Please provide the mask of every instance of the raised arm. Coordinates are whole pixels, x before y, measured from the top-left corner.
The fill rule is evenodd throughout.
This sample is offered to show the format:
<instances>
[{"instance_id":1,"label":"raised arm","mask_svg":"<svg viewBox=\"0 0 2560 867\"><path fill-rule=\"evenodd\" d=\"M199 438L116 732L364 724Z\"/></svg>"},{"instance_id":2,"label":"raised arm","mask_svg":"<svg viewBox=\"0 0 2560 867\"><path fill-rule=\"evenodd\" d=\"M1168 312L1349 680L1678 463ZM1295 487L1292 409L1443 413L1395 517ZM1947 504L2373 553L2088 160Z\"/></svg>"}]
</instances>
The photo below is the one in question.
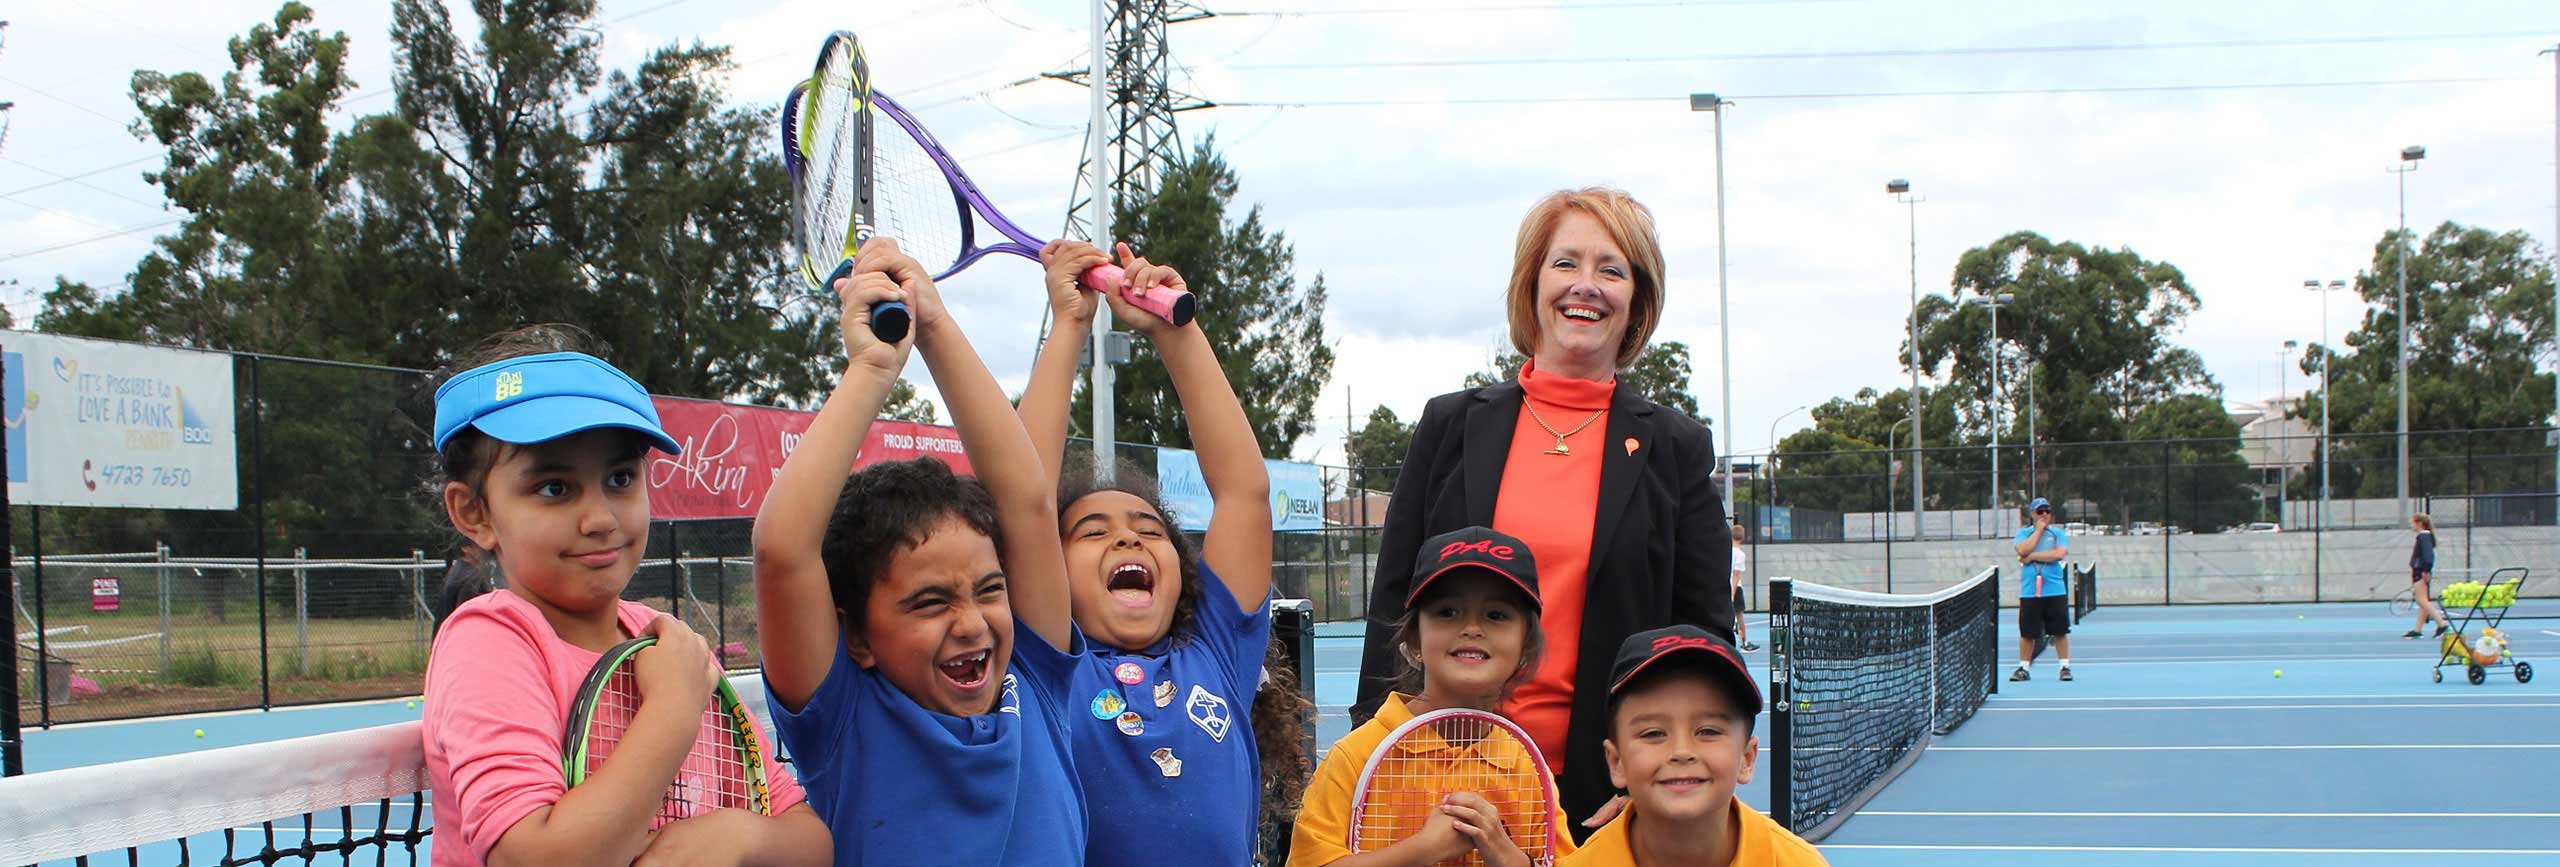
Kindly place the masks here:
<instances>
[{"instance_id":1,"label":"raised arm","mask_svg":"<svg viewBox=\"0 0 2560 867\"><path fill-rule=\"evenodd\" d=\"M1003 539L1001 554L1014 619L1063 652L1074 647L1069 591L1057 523L1055 485L1042 465L1021 419L941 301L930 275L912 258L892 248L878 255L857 257L856 269L875 268L896 278L914 315L915 341L941 393L974 471L994 502Z\"/></svg>"},{"instance_id":2,"label":"raised arm","mask_svg":"<svg viewBox=\"0 0 2560 867\"><path fill-rule=\"evenodd\" d=\"M1273 517L1267 467L1250 422L1198 320L1180 327L1125 301L1116 293L1106 296L1116 316L1147 336L1165 365L1188 421L1188 427L1214 507L1201 558L1221 578L1244 611L1256 611L1266 603L1272 581ZM1167 289L1189 291L1184 280L1174 269L1132 256L1126 244L1119 247L1133 289L1144 291Z\"/></svg>"},{"instance_id":3,"label":"raised arm","mask_svg":"<svg viewBox=\"0 0 2560 867\"><path fill-rule=\"evenodd\" d=\"M836 654L840 637L835 603L820 552L827 525L871 422L875 419L908 356L909 344L885 345L873 337L867 314L873 302L905 299L905 294L888 275L862 271L838 281L841 338L849 360L837 385L775 479L753 525L754 585L766 683L789 710L798 711L822 682ZM866 252L882 244L894 249L894 242L877 240L865 245Z\"/></svg>"},{"instance_id":4,"label":"raised arm","mask_svg":"<svg viewBox=\"0 0 2560 867\"><path fill-rule=\"evenodd\" d=\"M1083 287L1079 277L1087 269L1110 261L1100 249L1082 241L1058 240L1046 245L1041 252L1052 315L1051 329L1036 358L1028 384L1016 408L1054 491L1064 465L1072 394L1083 348L1090 343L1096 293Z\"/></svg>"}]
</instances>

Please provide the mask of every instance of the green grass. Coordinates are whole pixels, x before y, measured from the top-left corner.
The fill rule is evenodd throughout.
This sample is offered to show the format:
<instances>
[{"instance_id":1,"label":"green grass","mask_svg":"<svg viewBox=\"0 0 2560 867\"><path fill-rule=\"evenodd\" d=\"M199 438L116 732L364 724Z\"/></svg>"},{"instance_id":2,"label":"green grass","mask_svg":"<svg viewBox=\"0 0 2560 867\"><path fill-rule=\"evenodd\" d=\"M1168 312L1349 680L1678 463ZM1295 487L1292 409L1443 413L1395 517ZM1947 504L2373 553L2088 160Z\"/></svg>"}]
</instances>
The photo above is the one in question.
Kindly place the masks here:
<instances>
[{"instance_id":1,"label":"green grass","mask_svg":"<svg viewBox=\"0 0 2560 867\"><path fill-rule=\"evenodd\" d=\"M159 681L175 685L194 687L248 687L256 684L256 671L254 667L244 667L234 664L227 654L219 653L208 642L199 642L194 650L173 651L168 668L160 673Z\"/></svg>"}]
</instances>

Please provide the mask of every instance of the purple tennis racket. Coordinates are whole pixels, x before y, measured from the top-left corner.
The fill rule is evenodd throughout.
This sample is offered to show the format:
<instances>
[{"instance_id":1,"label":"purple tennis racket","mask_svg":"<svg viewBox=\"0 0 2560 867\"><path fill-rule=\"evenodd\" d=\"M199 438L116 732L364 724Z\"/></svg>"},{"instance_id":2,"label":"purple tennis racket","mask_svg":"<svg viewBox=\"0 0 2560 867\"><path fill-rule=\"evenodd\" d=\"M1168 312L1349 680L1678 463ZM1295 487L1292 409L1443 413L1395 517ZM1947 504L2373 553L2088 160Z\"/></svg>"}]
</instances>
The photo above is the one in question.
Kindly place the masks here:
<instances>
[{"instance_id":1,"label":"purple tennis racket","mask_svg":"<svg viewBox=\"0 0 2560 867\"><path fill-rule=\"evenodd\" d=\"M991 253L1006 253L1037 261L1045 241L1025 231L998 210L922 124L887 95L874 91L869 99L872 113L891 122L875 124L873 174L875 227L881 235L898 239L902 249L933 270L938 281L962 270ZM1119 292L1123 299L1178 326L1188 325L1196 315L1196 301L1190 292L1162 288L1142 291L1129 286L1123 268L1105 263L1088 270L1079 279L1089 290ZM981 246L976 221L981 218L1005 240Z\"/></svg>"}]
</instances>

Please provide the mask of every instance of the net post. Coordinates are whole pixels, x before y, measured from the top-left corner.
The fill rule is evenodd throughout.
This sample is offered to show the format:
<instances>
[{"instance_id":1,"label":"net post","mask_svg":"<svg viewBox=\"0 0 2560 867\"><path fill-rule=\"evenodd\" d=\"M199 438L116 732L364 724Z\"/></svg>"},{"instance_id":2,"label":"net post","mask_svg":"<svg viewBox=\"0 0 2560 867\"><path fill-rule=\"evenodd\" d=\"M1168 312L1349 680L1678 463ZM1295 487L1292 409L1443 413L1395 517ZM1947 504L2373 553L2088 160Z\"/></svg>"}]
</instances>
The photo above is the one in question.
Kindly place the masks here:
<instances>
[{"instance_id":1,"label":"net post","mask_svg":"<svg viewBox=\"0 0 2560 867\"><path fill-rule=\"evenodd\" d=\"M1770 754L1773 764L1770 780L1769 811L1780 825L1792 831L1798 829L1798 819L1793 808L1792 752L1793 704L1790 691L1791 645L1791 622L1793 611L1793 578L1773 577L1770 582L1768 638L1770 651L1768 680L1771 699L1769 720Z\"/></svg>"},{"instance_id":2,"label":"net post","mask_svg":"<svg viewBox=\"0 0 2560 867\"><path fill-rule=\"evenodd\" d=\"M1985 695L1997 695L2002 678L2001 665L1999 657L1999 637L1998 622L2000 611L1998 588L2004 585L2005 579L2000 572L2000 567L1994 565L1992 569L1990 610L1992 622L1991 628L1985 630L1983 641L1986 646L1985 658L1989 661L1991 672L1988 679L1989 685ZM2022 599L2021 606L2025 604Z\"/></svg>"},{"instance_id":3,"label":"net post","mask_svg":"<svg viewBox=\"0 0 2560 867\"><path fill-rule=\"evenodd\" d=\"M1927 627L1926 660L1929 728L1934 731L1940 727L1941 716L1941 676L1942 672L1939 654L1942 632L1937 604L1924 607Z\"/></svg>"}]
</instances>

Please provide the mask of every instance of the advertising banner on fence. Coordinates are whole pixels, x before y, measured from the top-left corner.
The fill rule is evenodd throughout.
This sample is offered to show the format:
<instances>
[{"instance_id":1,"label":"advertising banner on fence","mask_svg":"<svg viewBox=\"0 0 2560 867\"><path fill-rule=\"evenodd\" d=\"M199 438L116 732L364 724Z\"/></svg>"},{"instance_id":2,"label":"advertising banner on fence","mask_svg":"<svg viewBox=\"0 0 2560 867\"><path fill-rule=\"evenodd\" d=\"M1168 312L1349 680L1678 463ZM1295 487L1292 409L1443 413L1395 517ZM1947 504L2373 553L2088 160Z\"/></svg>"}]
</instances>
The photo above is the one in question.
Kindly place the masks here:
<instances>
[{"instance_id":1,"label":"advertising banner on fence","mask_svg":"<svg viewBox=\"0 0 2560 867\"><path fill-rule=\"evenodd\" d=\"M239 502L232 357L221 354L9 331L0 332L0 391L5 391L6 470L11 502L20 505L233 510Z\"/></svg>"},{"instance_id":2,"label":"advertising banner on fence","mask_svg":"<svg viewBox=\"0 0 2560 867\"><path fill-rule=\"evenodd\" d=\"M1311 464L1265 460L1271 490L1274 530L1311 530L1323 528L1323 492L1319 467ZM1196 452L1182 449L1157 448L1157 479L1166 507L1174 511L1179 526L1186 531L1206 531L1214 506L1200 469Z\"/></svg>"},{"instance_id":3,"label":"advertising banner on fence","mask_svg":"<svg viewBox=\"0 0 2560 867\"><path fill-rule=\"evenodd\" d=\"M647 469L653 518L686 519L753 517L782 465L799 443L816 414L791 410L654 396L663 427L686 450L679 456L652 453ZM971 471L954 428L881 418L871 425L855 468L883 461L929 456L941 460L963 474Z\"/></svg>"}]
</instances>

